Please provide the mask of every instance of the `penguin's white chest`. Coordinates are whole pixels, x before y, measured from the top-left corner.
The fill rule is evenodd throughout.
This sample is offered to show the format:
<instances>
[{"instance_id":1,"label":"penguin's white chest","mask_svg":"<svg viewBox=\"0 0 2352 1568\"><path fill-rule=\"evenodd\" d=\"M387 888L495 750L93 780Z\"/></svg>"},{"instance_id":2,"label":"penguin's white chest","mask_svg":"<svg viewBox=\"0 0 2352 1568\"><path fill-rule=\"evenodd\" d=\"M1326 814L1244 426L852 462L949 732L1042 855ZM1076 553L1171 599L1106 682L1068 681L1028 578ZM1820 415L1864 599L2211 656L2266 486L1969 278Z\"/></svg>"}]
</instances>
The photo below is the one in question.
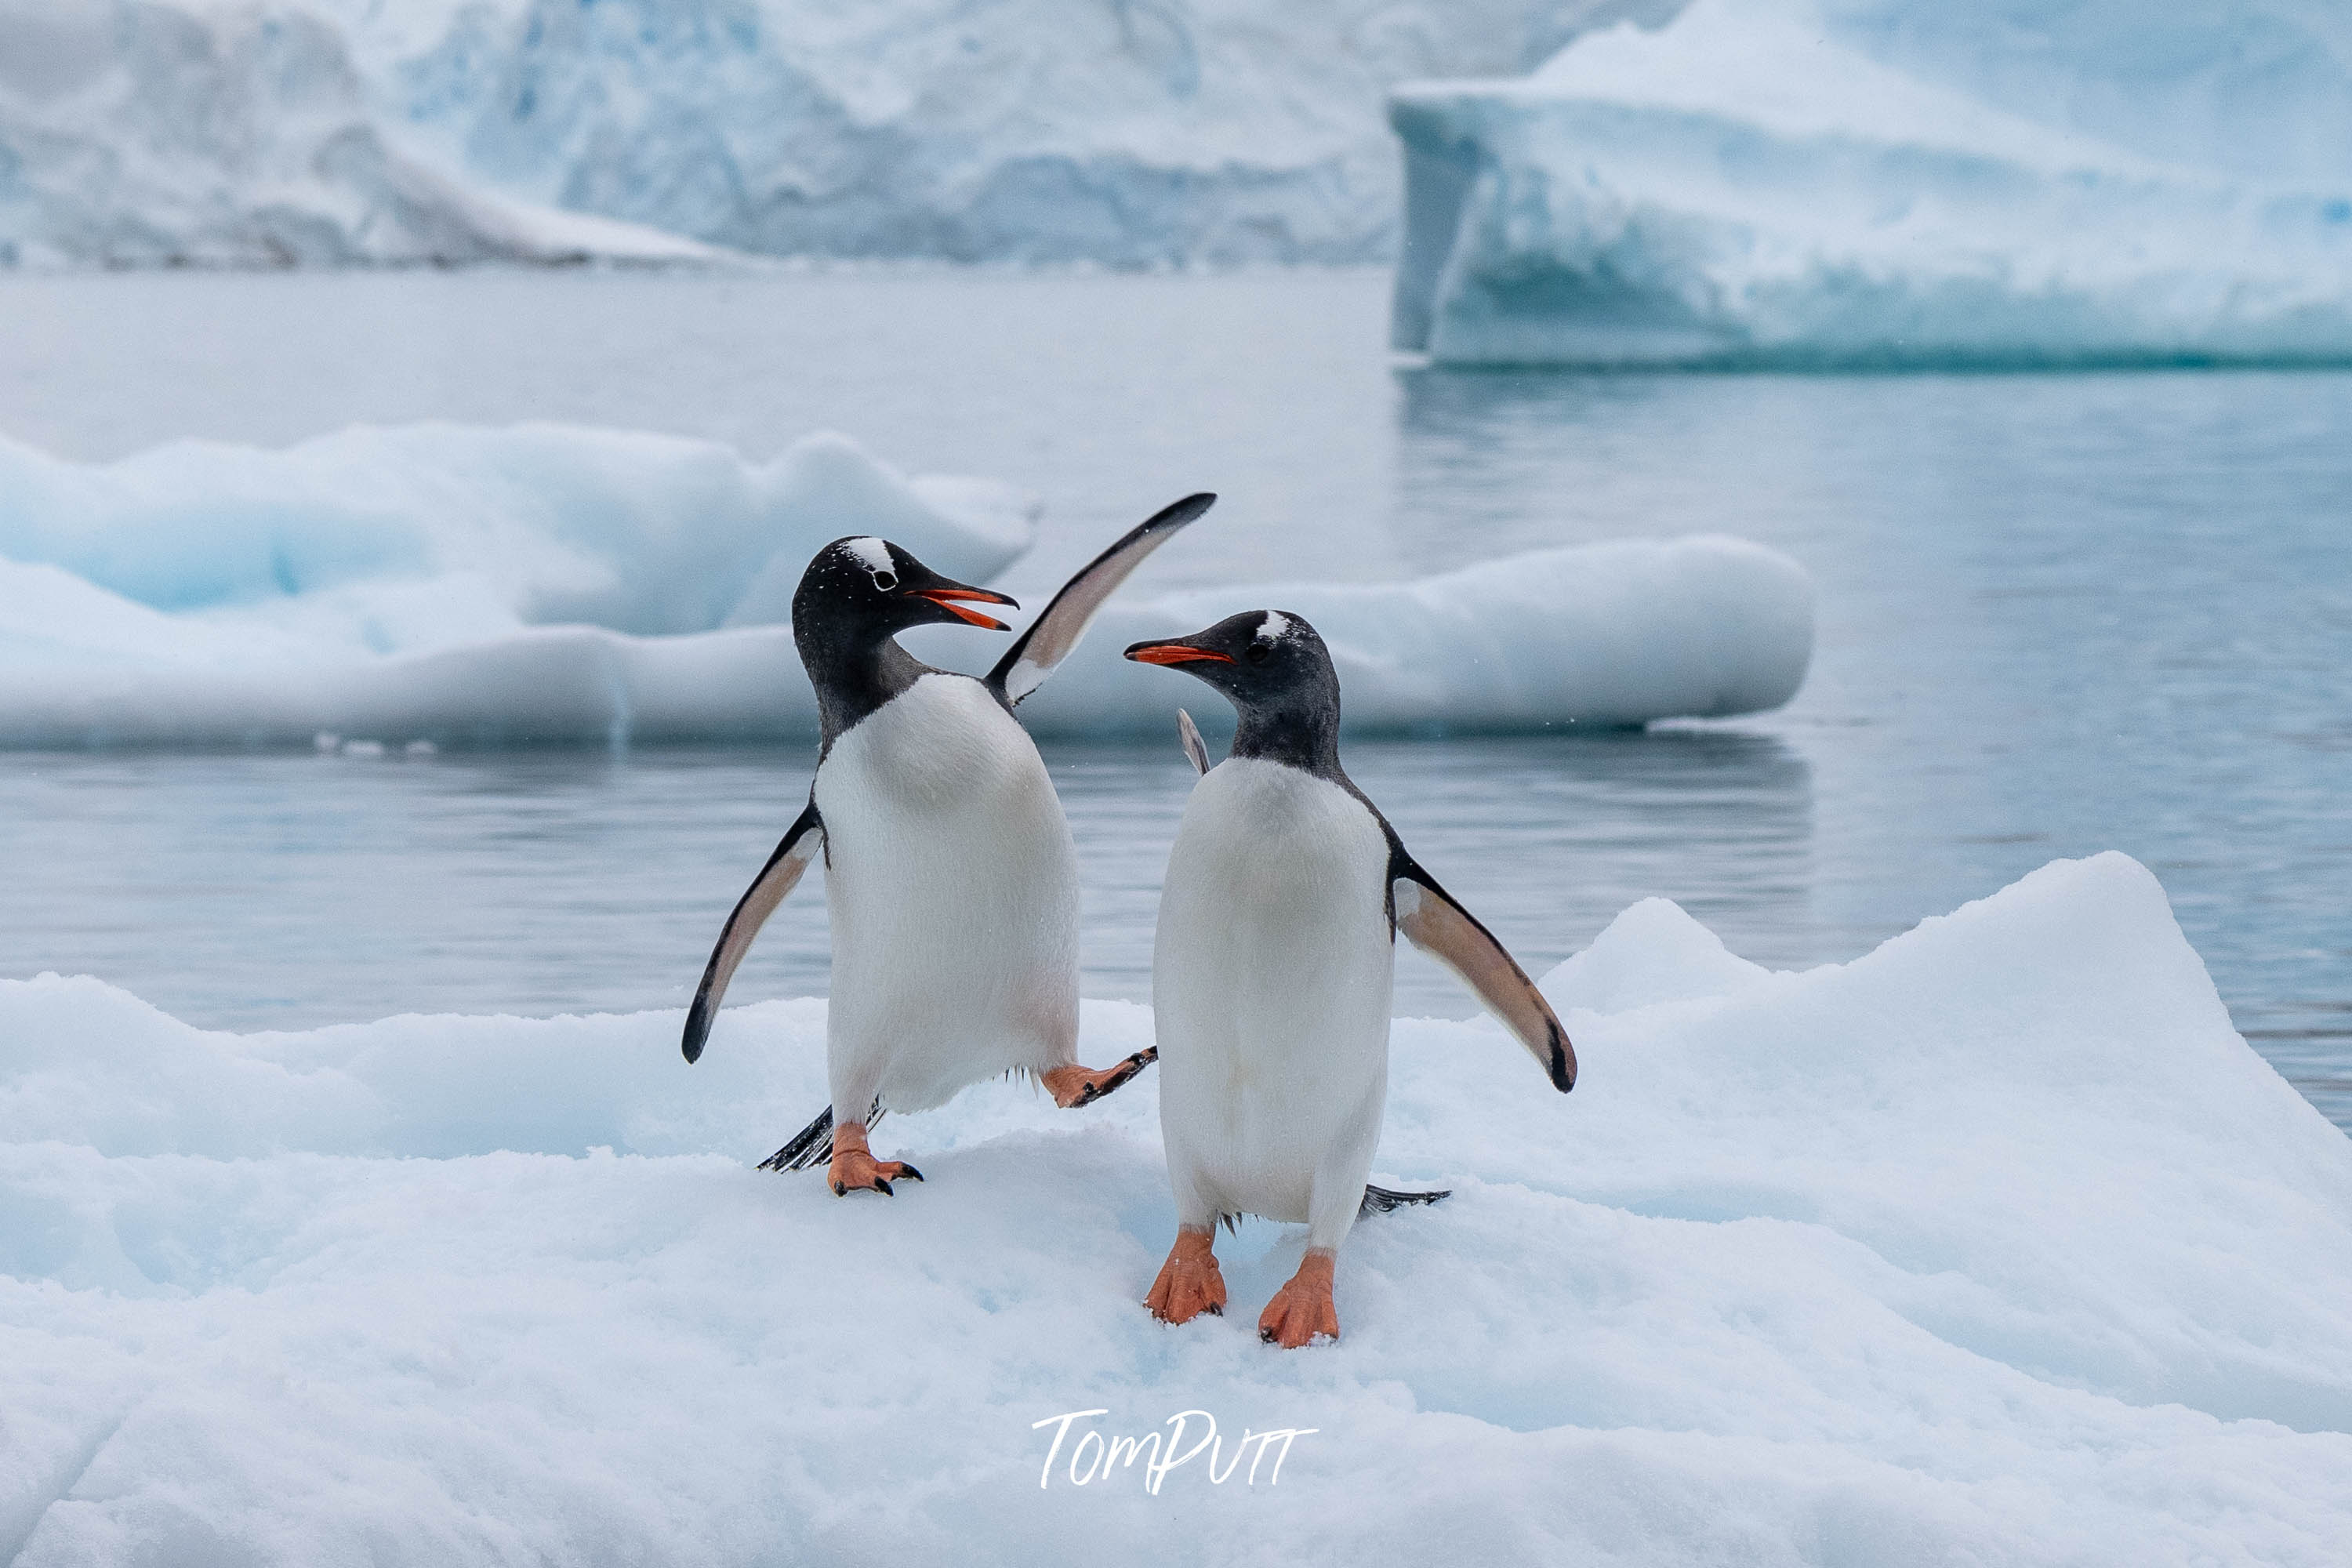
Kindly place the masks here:
<instances>
[{"instance_id":1,"label":"penguin's white chest","mask_svg":"<svg viewBox=\"0 0 2352 1568\"><path fill-rule=\"evenodd\" d=\"M1229 758L1195 786L1171 855L1155 946L1154 1002L1160 1060L1163 1134L1181 1195L1188 1176L1216 1210L1307 1221L1317 1192L1355 1183L1344 1204L1351 1217L1372 1154L1385 1088L1394 942L1386 914L1387 841L1373 813L1340 786L1281 763Z\"/></svg>"},{"instance_id":2,"label":"penguin's white chest","mask_svg":"<svg viewBox=\"0 0 2352 1568\"><path fill-rule=\"evenodd\" d=\"M855 1114L842 1096L879 1094L891 1109L916 1110L942 1102L965 1085L1019 1067L1037 1071L1070 1059L1076 1030L1077 899L1076 857L1063 812L1033 741L977 680L929 673L841 736L819 768L814 793L827 838L826 886L834 961L828 1030L837 1113Z\"/></svg>"}]
</instances>

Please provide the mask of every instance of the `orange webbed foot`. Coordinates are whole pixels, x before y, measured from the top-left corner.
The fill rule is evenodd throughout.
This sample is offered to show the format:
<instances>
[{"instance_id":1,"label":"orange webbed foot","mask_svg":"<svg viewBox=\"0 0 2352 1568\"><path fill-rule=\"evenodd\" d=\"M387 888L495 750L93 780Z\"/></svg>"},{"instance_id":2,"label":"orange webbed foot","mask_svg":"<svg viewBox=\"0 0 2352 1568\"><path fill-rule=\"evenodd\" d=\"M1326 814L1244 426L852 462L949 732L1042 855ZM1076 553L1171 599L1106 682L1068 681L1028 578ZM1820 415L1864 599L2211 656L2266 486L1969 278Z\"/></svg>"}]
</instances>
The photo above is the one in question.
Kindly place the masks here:
<instances>
[{"instance_id":1,"label":"orange webbed foot","mask_svg":"<svg viewBox=\"0 0 2352 1568\"><path fill-rule=\"evenodd\" d=\"M1181 1229L1144 1303L1157 1319L1173 1324L1185 1322L1203 1311L1221 1316L1228 1296L1212 1247L1212 1232Z\"/></svg>"},{"instance_id":2,"label":"orange webbed foot","mask_svg":"<svg viewBox=\"0 0 2352 1568\"><path fill-rule=\"evenodd\" d=\"M888 1196L894 1194L893 1182L899 1179L924 1180L919 1172L908 1163L896 1161L877 1161L872 1157L864 1127L849 1124L835 1129L834 1150L828 1172L828 1184L836 1197L856 1190L873 1190Z\"/></svg>"},{"instance_id":3,"label":"orange webbed foot","mask_svg":"<svg viewBox=\"0 0 2352 1568\"><path fill-rule=\"evenodd\" d=\"M1041 1075L1041 1080L1061 1109L1076 1109L1107 1096L1134 1079L1147 1066L1158 1058L1156 1047L1139 1051L1107 1068L1096 1069L1070 1064L1050 1069Z\"/></svg>"},{"instance_id":4,"label":"orange webbed foot","mask_svg":"<svg viewBox=\"0 0 2352 1568\"><path fill-rule=\"evenodd\" d=\"M1333 1293L1336 1254L1310 1248L1304 1257L1297 1271L1276 1293L1261 1315L1258 1331L1263 1341L1287 1348L1300 1348L1319 1336L1338 1341L1339 1330Z\"/></svg>"}]
</instances>

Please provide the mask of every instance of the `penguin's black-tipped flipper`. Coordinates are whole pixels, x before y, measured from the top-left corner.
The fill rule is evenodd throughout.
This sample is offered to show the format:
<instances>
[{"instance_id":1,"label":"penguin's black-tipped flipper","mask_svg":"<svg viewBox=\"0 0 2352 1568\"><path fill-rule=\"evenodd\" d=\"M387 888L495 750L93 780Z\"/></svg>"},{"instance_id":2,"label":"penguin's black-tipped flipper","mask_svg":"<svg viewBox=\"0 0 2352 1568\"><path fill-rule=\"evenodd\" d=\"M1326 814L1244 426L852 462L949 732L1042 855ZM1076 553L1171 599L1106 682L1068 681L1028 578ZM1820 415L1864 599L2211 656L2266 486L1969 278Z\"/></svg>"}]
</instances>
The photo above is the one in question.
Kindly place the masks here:
<instances>
[{"instance_id":1,"label":"penguin's black-tipped flipper","mask_svg":"<svg viewBox=\"0 0 2352 1568\"><path fill-rule=\"evenodd\" d=\"M1181 746L1199 774L1204 775L1210 770L1211 764L1205 742L1188 711L1179 708L1179 734Z\"/></svg>"},{"instance_id":2,"label":"penguin's black-tipped flipper","mask_svg":"<svg viewBox=\"0 0 2352 1568\"><path fill-rule=\"evenodd\" d=\"M1213 493L1200 492L1171 504L1128 533L1073 577L1058 592L1041 615L1016 639L985 679L1010 705L1017 705L1035 689L1076 647L1097 611L1127 577L1158 547L1208 510L1217 499Z\"/></svg>"},{"instance_id":3,"label":"penguin's black-tipped flipper","mask_svg":"<svg viewBox=\"0 0 2352 1568\"><path fill-rule=\"evenodd\" d=\"M1450 1190L1417 1192L1401 1192L1367 1184L1360 1206L1358 1219L1362 1219L1377 1214L1386 1214L1402 1206L1433 1205L1452 1195Z\"/></svg>"},{"instance_id":4,"label":"penguin's black-tipped flipper","mask_svg":"<svg viewBox=\"0 0 2352 1568\"><path fill-rule=\"evenodd\" d=\"M1541 1063L1555 1088L1564 1094L1573 1088L1577 1068L1573 1047L1554 1012L1527 973L1486 927L1464 909L1406 854L1391 830L1391 894L1396 927L1417 947L1451 969Z\"/></svg>"},{"instance_id":5,"label":"penguin's black-tipped flipper","mask_svg":"<svg viewBox=\"0 0 2352 1568\"><path fill-rule=\"evenodd\" d=\"M779 1150L760 1163L757 1169L782 1173L807 1169L831 1162L833 1149L832 1131L834 1123L833 1109L829 1104L815 1119ZM866 1123L869 1129L879 1121L886 1113L877 1098L869 1111Z\"/></svg>"},{"instance_id":6,"label":"penguin's black-tipped flipper","mask_svg":"<svg viewBox=\"0 0 2352 1568\"><path fill-rule=\"evenodd\" d=\"M823 823L812 798L729 917L709 960L688 1013L682 1040L683 1056L689 1064L698 1060L731 977L761 926L794 887L824 847Z\"/></svg>"}]
</instances>

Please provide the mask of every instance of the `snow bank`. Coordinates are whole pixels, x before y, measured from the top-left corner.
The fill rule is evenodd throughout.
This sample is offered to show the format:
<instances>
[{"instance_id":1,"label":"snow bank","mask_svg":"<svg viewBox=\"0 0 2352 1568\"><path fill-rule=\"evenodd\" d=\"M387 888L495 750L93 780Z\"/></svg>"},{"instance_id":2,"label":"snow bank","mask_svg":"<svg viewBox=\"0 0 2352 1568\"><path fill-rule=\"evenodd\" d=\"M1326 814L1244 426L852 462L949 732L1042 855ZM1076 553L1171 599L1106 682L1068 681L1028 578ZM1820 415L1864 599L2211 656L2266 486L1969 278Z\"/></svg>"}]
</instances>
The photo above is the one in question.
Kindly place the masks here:
<instances>
[{"instance_id":1,"label":"snow bank","mask_svg":"<svg viewBox=\"0 0 2352 1568\"><path fill-rule=\"evenodd\" d=\"M1026 547L1033 507L1020 493L980 480L901 480L838 437L812 437L763 468L702 442L541 427L345 432L281 454L184 444L107 468L80 468L1 446L0 630L0 745L306 742L319 733L378 741L769 739L815 735L817 714L785 622L791 590L817 544L848 531L887 534L955 577L985 582ZM1116 657L1126 642L1192 629L1234 611L1276 600L1310 616L1334 645L1358 728L1513 730L1748 711L1784 702L1801 682L1811 650L1811 580L1785 556L1737 540L1706 538L1540 552L1416 583L1370 586L1243 584L1112 605L1078 658L1024 711L1045 733L1165 732L1185 689ZM948 666L981 664L999 645L958 628L910 637L919 651Z\"/></svg>"},{"instance_id":2,"label":"snow bank","mask_svg":"<svg viewBox=\"0 0 2352 1568\"><path fill-rule=\"evenodd\" d=\"M878 1130L931 1178L892 1200L835 1201L816 1181L748 1168L823 1100L821 1002L767 1003L727 1014L702 1067L678 1063L676 1014L545 1020L406 1017L289 1036L202 1033L89 978L0 984L0 1541L25 1568L70 1563L856 1562L2334 1563L2352 1511L2352 1148L2240 1041L2151 877L2116 855L2057 864L1847 965L1771 974L1739 961L1671 904L1640 904L1545 983L1580 1044L1579 1090L1553 1096L1491 1023L1401 1022L1380 1179L1454 1186L1449 1204L1367 1222L1342 1259L1340 1345L1285 1355L1255 1342L1254 1310L1297 1260L1297 1231L1255 1225L1224 1245L1235 1312L1169 1331L1137 1305L1168 1238L1154 1078L1079 1114L1004 1084ZM1139 1437L1188 1409L1217 1419L1222 1470L1242 1429L1303 1428L1274 1479L1212 1480L1205 1454L1148 1490L1141 1465L1073 1486L1070 1452L1087 1429ZM1089 1003L1084 1055L1107 1060L1150 1039L1145 1008ZM1052 1418L1083 1417L1046 1473Z\"/></svg>"},{"instance_id":3,"label":"snow bank","mask_svg":"<svg viewBox=\"0 0 2352 1568\"><path fill-rule=\"evenodd\" d=\"M2339 361L2352 355L2352 60L2341 23L2293 0L2201 0L2176 5L2021 6L1983 0L1697 0L1659 31L1622 25L1582 37L1524 81L1415 83L1392 96L1391 121L1408 153L1407 244L1396 293L1394 342L1447 363L2057 363L2187 360Z\"/></svg>"},{"instance_id":4,"label":"snow bank","mask_svg":"<svg viewBox=\"0 0 2352 1568\"><path fill-rule=\"evenodd\" d=\"M479 261L690 260L714 257L709 247L627 223L539 207L439 174L385 136L336 25L298 4L211 4L196 0L0 0L0 266L268 266Z\"/></svg>"}]
</instances>

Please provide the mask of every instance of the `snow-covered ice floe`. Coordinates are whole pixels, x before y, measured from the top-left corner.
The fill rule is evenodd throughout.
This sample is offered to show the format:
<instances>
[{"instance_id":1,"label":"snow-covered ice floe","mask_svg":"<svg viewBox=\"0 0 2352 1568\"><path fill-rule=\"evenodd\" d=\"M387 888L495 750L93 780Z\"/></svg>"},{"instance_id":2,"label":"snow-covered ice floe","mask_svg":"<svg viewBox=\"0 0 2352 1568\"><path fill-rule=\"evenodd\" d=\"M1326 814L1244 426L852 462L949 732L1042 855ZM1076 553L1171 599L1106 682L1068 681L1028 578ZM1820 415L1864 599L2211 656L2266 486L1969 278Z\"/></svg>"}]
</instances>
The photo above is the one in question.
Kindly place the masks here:
<instances>
[{"instance_id":1,"label":"snow-covered ice floe","mask_svg":"<svg viewBox=\"0 0 2352 1568\"><path fill-rule=\"evenodd\" d=\"M297 1034L205 1033L89 977L0 984L0 1538L21 1568L82 1563L1234 1562L2335 1564L2352 1526L2352 1147L2241 1040L2147 871L2114 854L2054 865L1845 965L1776 974L1740 961L1672 904L1640 903L1544 983L1579 1044L1577 1092L1554 1095L1492 1022L1400 1021L1378 1181L1454 1189L1447 1204L1367 1220L1341 1263L1339 1344L1282 1353L1256 1342L1255 1311L1296 1263L1299 1231L1252 1224L1224 1246L1235 1310L1171 1331L1139 1306L1170 1235L1152 1078L1080 1114L1004 1083L877 1130L930 1178L888 1200L835 1200L817 1179L750 1168L824 1102L822 1001L766 1002L726 1014L699 1068L677 1058L677 1013L548 1019L408 1016ZM1083 1434L1142 1437L1187 1410L1214 1417L1221 1447L1148 1480ZM1151 1038L1143 1006L1088 1003L1083 1056L1108 1061ZM1310 1427L1252 1490L1234 1438ZM1086 1411L1056 1457L1046 1465L1055 1418Z\"/></svg>"},{"instance_id":2,"label":"snow-covered ice floe","mask_svg":"<svg viewBox=\"0 0 2352 1568\"><path fill-rule=\"evenodd\" d=\"M1407 242L1396 291L1395 343L1455 363L2049 364L2208 361L2342 362L2352 347L2352 59L2340 17L2295 0L2201 0L2168 5L2021 5L1992 0L1695 0L1665 26L1646 32L1629 22L1580 37L1527 79L1412 83L1391 100L1408 162Z\"/></svg>"},{"instance_id":3,"label":"snow-covered ice floe","mask_svg":"<svg viewBox=\"0 0 2352 1568\"><path fill-rule=\"evenodd\" d=\"M791 595L810 554L844 533L886 535L953 577L985 583L1023 554L1034 534L1034 498L985 479L903 478L840 436L812 436L764 465L706 441L567 426L352 428L279 452L191 441L102 466L68 463L0 439L0 746L289 743L323 734L373 742L782 738L814 735L815 708L787 626ZM1390 728L1520 729L1748 711L1786 701L1802 679L1812 644L1811 580L1786 556L1734 539L1704 538L1537 552L1416 583L1370 586L1255 584L1118 603L1026 715L1052 732L1165 728L1179 695L1116 649L1275 599L1312 617L1335 646L1356 722ZM915 641L942 664L993 657L996 643L960 630Z\"/></svg>"}]
</instances>

